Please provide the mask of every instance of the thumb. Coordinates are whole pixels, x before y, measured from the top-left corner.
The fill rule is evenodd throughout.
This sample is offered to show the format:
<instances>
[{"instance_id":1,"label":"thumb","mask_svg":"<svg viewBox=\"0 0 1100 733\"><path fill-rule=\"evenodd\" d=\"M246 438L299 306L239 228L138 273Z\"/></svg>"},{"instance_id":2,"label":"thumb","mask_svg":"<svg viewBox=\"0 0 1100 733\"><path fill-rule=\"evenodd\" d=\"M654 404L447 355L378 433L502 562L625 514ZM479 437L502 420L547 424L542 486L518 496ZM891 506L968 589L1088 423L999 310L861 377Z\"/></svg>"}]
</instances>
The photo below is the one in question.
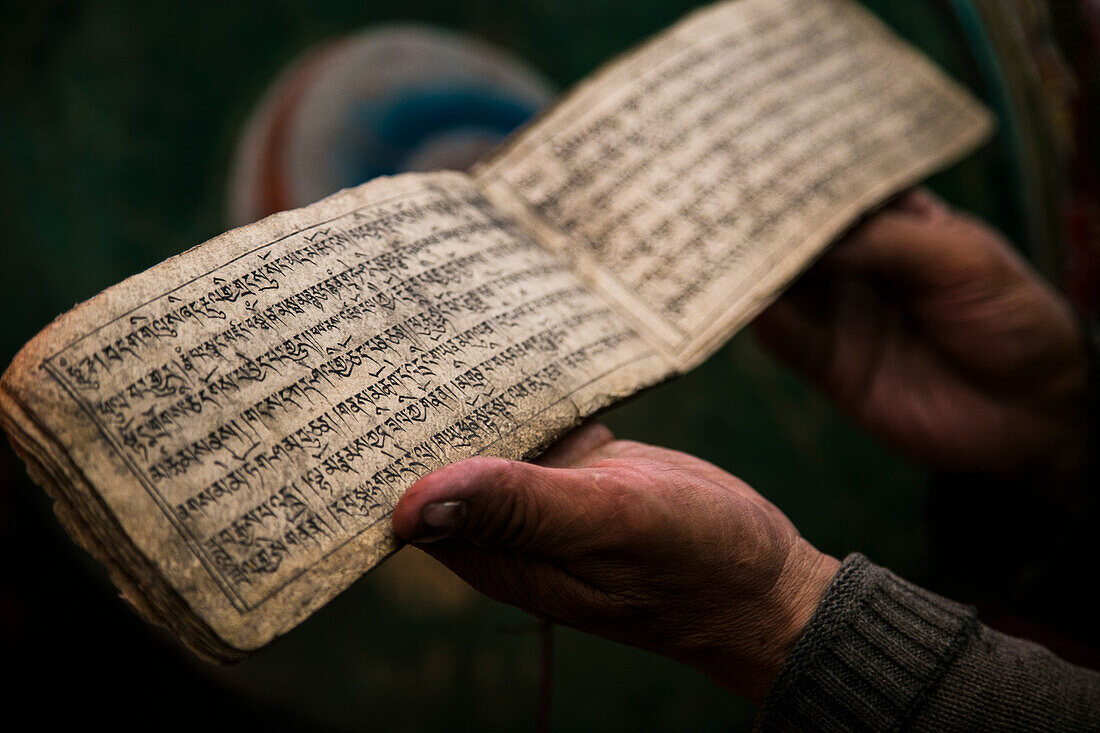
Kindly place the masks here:
<instances>
[{"instance_id":1,"label":"thumb","mask_svg":"<svg viewBox=\"0 0 1100 733\"><path fill-rule=\"evenodd\" d=\"M590 546L602 528L596 518L602 515L598 505L607 500L608 490L595 481L590 469L576 470L544 467L496 458L479 457L465 460L444 467L415 482L396 505L392 518L394 533L410 543L425 543L445 539L461 539L482 547L519 550L532 555L557 555L569 547Z\"/></svg>"}]
</instances>

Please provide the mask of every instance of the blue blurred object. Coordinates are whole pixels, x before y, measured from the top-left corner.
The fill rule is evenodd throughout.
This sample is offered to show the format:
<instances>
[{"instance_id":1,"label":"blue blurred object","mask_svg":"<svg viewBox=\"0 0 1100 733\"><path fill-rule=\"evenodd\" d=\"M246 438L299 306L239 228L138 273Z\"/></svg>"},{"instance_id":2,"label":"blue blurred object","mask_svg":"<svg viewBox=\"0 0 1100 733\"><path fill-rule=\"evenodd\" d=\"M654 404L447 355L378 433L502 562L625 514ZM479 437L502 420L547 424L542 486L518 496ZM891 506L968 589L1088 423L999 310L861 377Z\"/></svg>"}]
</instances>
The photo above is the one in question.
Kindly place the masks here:
<instances>
[{"instance_id":1,"label":"blue blurred object","mask_svg":"<svg viewBox=\"0 0 1100 733\"><path fill-rule=\"evenodd\" d=\"M422 164L426 151L455 146L464 148L472 144L485 148L499 142L539 111L530 102L492 89L469 87L429 87L398 90L386 97L362 102L350 111L351 124L361 132L345 163L343 186L355 185L377 176L427 169Z\"/></svg>"}]
</instances>

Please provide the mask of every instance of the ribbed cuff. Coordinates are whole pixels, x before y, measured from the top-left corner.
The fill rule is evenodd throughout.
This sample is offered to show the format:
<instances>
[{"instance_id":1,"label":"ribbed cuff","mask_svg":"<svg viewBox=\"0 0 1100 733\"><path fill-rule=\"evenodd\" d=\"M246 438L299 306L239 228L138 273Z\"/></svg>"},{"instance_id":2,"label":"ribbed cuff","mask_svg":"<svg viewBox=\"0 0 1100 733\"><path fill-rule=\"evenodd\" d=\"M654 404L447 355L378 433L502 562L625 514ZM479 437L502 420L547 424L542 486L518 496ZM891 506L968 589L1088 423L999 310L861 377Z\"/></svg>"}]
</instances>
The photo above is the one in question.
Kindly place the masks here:
<instances>
[{"instance_id":1,"label":"ribbed cuff","mask_svg":"<svg viewBox=\"0 0 1100 733\"><path fill-rule=\"evenodd\" d=\"M847 557L802 636L785 661L756 721L756 730L890 730L904 727L978 628L975 611L914 586L856 553Z\"/></svg>"}]
</instances>

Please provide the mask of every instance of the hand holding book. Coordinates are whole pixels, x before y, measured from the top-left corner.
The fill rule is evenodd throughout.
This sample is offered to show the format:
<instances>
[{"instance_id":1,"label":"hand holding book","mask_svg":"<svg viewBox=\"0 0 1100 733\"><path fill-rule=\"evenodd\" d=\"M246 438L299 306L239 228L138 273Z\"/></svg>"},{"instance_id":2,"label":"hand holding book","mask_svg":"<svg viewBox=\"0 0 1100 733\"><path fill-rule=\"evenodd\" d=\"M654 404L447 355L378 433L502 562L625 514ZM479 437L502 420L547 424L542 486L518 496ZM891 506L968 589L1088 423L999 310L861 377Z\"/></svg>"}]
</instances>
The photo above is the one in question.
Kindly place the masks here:
<instances>
[{"instance_id":1,"label":"hand holding book","mask_svg":"<svg viewBox=\"0 0 1100 733\"><path fill-rule=\"evenodd\" d=\"M761 705L777 673L816 612L841 563L810 545L778 508L733 475L688 454L616 439L600 423L589 423L568 434L533 465L485 457L458 462L416 481L397 503L392 520L396 535L416 544L488 596L518 606L536 616L665 655L700 669L725 687ZM951 211L924 191L909 193L858 227L759 319L758 334L871 432L940 468L984 474L1022 488L1023 514L1051 501L1078 500L1087 457L1087 361L1082 336L1068 305L986 225ZM854 276L877 297L843 302ZM1030 538L1017 540L1037 563L1046 547ZM890 662L862 660L869 674L885 673ZM995 671L970 667L970 684ZM1051 680L1033 672L1040 690Z\"/></svg>"},{"instance_id":2,"label":"hand holding book","mask_svg":"<svg viewBox=\"0 0 1100 733\"><path fill-rule=\"evenodd\" d=\"M1030 486L1029 493L1061 488L1080 480L1087 452L1085 344L1070 304L1024 262L1003 238L985 224L950 208L925 190L911 191L853 231L753 324L763 343L822 389L838 406L873 434L934 469L967 474L982 473L1004 485Z\"/></svg>"},{"instance_id":3,"label":"hand holding book","mask_svg":"<svg viewBox=\"0 0 1100 733\"><path fill-rule=\"evenodd\" d=\"M538 617L668 656L700 669L724 687L760 704L782 663L813 614L840 563L806 543L782 512L743 482L718 467L684 453L617 439L600 423L588 423L570 433L536 464L478 457L447 466L416 482L395 506L392 526L400 537L419 546L488 596L520 607Z\"/></svg>"}]
</instances>

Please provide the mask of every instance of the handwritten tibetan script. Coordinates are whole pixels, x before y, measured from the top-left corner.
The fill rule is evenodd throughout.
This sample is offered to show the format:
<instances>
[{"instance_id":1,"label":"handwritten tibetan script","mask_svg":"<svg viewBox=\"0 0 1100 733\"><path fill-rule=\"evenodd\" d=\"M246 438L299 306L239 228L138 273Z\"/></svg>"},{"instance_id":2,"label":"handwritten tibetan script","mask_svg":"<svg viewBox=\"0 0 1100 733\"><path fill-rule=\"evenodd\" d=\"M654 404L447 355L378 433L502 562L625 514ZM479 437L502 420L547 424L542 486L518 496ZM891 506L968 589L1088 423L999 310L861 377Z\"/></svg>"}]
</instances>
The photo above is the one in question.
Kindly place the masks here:
<instances>
[{"instance_id":1,"label":"handwritten tibetan script","mask_svg":"<svg viewBox=\"0 0 1100 733\"><path fill-rule=\"evenodd\" d=\"M582 386L650 355L640 337L562 263L495 213L472 187L448 186L433 185L360 207L257 248L136 308L54 354L44 365L87 408L101 430L238 608L253 608L331 550L385 518L408 484L435 468L498 443Z\"/></svg>"}]
</instances>

